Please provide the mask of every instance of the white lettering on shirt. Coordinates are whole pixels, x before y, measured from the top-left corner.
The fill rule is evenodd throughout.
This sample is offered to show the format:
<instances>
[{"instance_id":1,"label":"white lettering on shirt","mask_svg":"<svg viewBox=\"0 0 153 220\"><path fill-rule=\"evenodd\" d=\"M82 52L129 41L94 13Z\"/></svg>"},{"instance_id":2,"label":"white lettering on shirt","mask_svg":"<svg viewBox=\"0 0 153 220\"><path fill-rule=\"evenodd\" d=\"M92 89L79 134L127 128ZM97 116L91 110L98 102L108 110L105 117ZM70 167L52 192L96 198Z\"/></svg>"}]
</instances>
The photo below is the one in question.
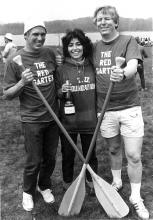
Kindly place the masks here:
<instances>
[{"instance_id":1,"label":"white lettering on shirt","mask_svg":"<svg viewBox=\"0 0 153 220\"><path fill-rule=\"evenodd\" d=\"M112 51L104 51L106 52L101 52L101 55L99 63L99 67L96 68L96 71L97 75L102 74L106 75L106 74L110 75L111 73L111 64L112 66L111 59Z\"/></svg>"},{"instance_id":2,"label":"white lettering on shirt","mask_svg":"<svg viewBox=\"0 0 153 220\"><path fill-rule=\"evenodd\" d=\"M53 81L54 80L53 75L53 73L48 70L46 65L45 62L36 62L38 63L34 63L34 64L36 68L36 72L37 76L34 80L34 82L38 85L47 84Z\"/></svg>"}]
</instances>

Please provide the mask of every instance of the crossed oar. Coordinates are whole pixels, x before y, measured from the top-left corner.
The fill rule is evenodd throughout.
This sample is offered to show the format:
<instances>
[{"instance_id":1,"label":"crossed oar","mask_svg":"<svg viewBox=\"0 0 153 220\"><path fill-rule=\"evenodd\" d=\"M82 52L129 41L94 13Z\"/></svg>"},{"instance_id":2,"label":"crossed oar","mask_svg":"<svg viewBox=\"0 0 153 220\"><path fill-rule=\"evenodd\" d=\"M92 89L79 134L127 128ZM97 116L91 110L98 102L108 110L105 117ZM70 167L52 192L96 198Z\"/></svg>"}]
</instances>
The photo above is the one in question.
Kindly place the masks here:
<instances>
[{"instance_id":1,"label":"crossed oar","mask_svg":"<svg viewBox=\"0 0 153 220\"><path fill-rule=\"evenodd\" d=\"M92 139L87 155L85 159L71 138L66 130L63 126L54 112L35 83L32 82L34 88L48 110L70 143L81 159L84 163L80 174L67 190L62 200L58 213L60 215L67 216L72 215L79 214L84 200L85 194L85 172L87 168L90 173L92 177L93 182L96 195L98 200L106 212L109 217L114 218L121 218L127 215L129 211L128 207L119 194L113 187L95 173L92 169L88 163L91 154L95 143L102 120L110 98L110 95L114 85L115 84L111 82L108 90L102 110ZM19 55L13 59L21 68L23 72L26 68L23 66L21 56ZM125 60L124 58L120 57L116 57L116 65L121 66Z\"/></svg>"}]
</instances>

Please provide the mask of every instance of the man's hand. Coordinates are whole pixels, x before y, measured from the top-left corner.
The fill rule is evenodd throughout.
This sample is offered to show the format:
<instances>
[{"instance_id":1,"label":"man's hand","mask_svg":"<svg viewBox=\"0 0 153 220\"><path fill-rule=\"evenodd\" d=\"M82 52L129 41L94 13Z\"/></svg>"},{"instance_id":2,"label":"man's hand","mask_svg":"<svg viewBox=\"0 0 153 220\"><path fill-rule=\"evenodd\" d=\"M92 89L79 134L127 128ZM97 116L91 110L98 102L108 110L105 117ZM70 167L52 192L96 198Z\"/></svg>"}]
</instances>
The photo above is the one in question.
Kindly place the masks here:
<instances>
[{"instance_id":1,"label":"man's hand","mask_svg":"<svg viewBox=\"0 0 153 220\"><path fill-rule=\"evenodd\" d=\"M21 77L22 75L21 80L23 85L25 85L33 81L34 77L33 78L33 73L29 70L31 69L26 69L26 70L22 72Z\"/></svg>"},{"instance_id":2,"label":"man's hand","mask_svg":"<svg viewBox=\"0 0 153 220\"><path fill-rule=\"evenodd\" d=\"M110 80L114 82L121 82L123 80L124 76L124 69L122 69L116 66L112 66L111 71Z\"/></svg>"},{"instance_id":3,"label":"man's hand","mask_svg":"<svg viewBox=\"0 0 153 220\"><path fill-rule=\"evenodd\" d=\"M63 54L62 53L58 47L57 49L56 52L57 50L56 60L56 64L59 66L63 64L64 58Z\"/></svg>"}]
</instances>

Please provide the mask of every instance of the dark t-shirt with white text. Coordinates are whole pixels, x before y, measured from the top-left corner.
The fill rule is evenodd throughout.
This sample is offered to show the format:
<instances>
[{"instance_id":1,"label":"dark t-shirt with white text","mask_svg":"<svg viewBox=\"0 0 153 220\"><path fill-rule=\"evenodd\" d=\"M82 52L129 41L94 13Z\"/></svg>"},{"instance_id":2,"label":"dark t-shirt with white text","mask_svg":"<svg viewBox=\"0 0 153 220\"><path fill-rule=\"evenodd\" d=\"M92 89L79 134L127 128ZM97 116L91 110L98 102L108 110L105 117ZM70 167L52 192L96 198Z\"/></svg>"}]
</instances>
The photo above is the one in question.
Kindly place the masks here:
<instances>
[{"instance_id":1,"label":"dark t-shirt with white text","mask_svg":"<svg viewBox=\"0 0 153 220\"><path fill-rule=\"evenodd\" d=\"M54 52L48 48L43 47L41 51L37 53L27 52L23 49L19 50L15 55L21 55L22 61L25 68L30 68L34 75L34 81L53 110L57 115L58 111L58 106L56 94L54 77L56 65ZM48 122L54 120L44 105L42 101L36 92L31 83L25 85L19 97L20 102L21 120L24 122ZM21 69L11 58L6 65L4 80L4 89L10 88L16 84L21 78Z\"/></svg>"}]
</instances>

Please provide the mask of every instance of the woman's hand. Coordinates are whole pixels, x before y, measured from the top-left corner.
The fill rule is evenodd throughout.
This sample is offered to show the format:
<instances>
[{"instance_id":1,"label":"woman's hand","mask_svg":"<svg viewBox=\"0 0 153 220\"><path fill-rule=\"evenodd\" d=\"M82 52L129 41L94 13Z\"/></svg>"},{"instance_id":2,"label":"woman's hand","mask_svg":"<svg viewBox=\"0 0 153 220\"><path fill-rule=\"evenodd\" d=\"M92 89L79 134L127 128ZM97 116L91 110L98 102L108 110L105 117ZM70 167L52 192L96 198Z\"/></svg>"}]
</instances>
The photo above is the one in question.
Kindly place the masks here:
<instances>
[{"instance_id":1,"label":"woman's hand","mask_svg":"<svg viewBox=\"0 0 153 220\"><path fill-rule=\"evenodd\" d=\"M68 91L71 91L72 90L72 86L65 83L65 84L62 85L62 92L64 93Z\"/></svg>"}]
</instances>

